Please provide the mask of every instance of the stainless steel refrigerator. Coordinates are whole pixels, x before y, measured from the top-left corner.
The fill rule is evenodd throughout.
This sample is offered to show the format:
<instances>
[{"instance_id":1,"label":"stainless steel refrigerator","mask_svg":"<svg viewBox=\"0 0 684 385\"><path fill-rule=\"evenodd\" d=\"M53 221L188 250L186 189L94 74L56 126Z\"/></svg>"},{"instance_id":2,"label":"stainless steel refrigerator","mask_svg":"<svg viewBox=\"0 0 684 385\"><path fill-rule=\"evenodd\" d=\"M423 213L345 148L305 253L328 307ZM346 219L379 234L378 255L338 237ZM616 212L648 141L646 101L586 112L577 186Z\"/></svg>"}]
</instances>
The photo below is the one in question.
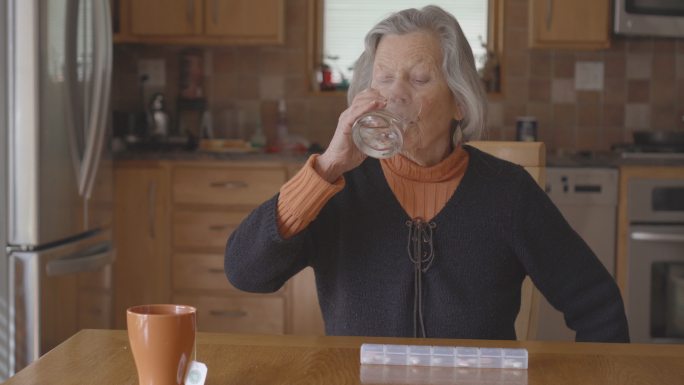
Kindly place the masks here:
<instances>
[{"instance_id":1,"label":"stainless steel refrigerator","mask_svg":"<svg viewBox=\"0 0 684 385\"><path fill-rule=\"evenodd\" d=\"M104 147L110 122L109 104L112 58L109 0L8 0L0 2L0 180L0 247L0 314L0 379L10 376L82 328L105 328L111 326L111 268L115 255L111 240L112 182L111 160Z\"/></svg>"}]
</instances>

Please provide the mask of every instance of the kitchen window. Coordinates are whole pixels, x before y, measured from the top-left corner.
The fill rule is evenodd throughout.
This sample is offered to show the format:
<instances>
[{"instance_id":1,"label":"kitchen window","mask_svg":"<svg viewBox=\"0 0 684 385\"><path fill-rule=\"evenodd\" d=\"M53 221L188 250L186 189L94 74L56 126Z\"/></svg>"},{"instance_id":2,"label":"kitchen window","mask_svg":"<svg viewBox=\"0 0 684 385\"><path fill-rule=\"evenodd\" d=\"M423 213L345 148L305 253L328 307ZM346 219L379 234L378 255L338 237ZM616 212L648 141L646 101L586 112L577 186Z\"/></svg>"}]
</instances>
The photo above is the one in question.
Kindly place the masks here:
<instances>
[{"instance_id":1,"label":"kitchen window","mask_svg":"<svg viewBox=\"0 0 684 385\"><path fill-rule=\"evenodd\" d=\"M419 8L432 4L439 6L451 13L457 18L472 49L478 70L486 81L484 81L489 92L499 92L501 67L498 63L503 44L502 32L503 8L502 0L380 0L376 1L352 0L315 0L316 30L313 45L314 62L312 71L316 74L313 88L332 90L330 82L335 85L334 89L344 90L351 79L354 62L363 50L363 41L366 33L377 23L395 11L407 8ZM329 87L324 87L323 81Z\"/></svg>"}]
</instances>

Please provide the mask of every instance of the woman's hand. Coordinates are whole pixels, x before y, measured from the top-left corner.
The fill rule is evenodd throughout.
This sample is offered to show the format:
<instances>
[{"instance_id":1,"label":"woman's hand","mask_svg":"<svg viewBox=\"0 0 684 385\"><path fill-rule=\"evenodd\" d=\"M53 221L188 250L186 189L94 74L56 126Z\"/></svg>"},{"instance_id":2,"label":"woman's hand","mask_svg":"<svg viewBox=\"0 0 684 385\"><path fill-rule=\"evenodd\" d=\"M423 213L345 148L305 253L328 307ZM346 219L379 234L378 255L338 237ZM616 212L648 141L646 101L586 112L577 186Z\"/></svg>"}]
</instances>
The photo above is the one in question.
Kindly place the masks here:
<instances>
[{"instance_id":1,"label":"woman's hand","mask_svg":"<svg viewBox=\"0 0 684 385\"><path fill-rule=\"evenodd\" d=\"M372 110L383 108L386 104L386 99L375 89L369 88L357 94L352 103L339 117L337 127L333 137L327 149L322 155L318 157L314 166L319 175L332 184L344 173L355 168L362 163L366 156L354 145L352 137L352 126L357 119L362 115Z\"/></svg>"}]
</instances>

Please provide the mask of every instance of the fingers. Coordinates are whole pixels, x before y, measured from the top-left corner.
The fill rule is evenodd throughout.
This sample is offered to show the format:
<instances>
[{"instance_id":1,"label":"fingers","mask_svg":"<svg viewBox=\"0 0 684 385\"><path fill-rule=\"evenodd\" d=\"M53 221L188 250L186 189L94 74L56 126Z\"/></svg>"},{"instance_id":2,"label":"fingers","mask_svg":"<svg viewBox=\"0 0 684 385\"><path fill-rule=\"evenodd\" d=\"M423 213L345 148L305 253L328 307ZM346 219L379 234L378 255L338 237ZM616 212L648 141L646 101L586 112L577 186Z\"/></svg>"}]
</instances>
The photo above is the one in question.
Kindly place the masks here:
<instances>
[{"instance_id":1,"label":"fingers","mask_svg":"<svg viewBox=\"0 0 684 385\"><path fill-rule=\"evenodd\" d=\"M352 127L355 121L362 115L370 111L385 108L387 101L376 89L369 88L357 94L349 107L340 115L336 131L326 151L326 159L333 159L343 173L357 166L367 157L361 151L357 149L352 139Z\"/></svg>"},{"instance_id":2,"label":"fingers","mask_svg":"<svg viewBox=\"0 0 684 385\"><path fill-rule=\"evenodd\" d=\"M357 94L352 103L341 115L339 120L339 124L346 134L350 134L353 123L362 115L373 110L384 108L388 101L376 90L369 88Z\"/></svg>"}]
</instances>

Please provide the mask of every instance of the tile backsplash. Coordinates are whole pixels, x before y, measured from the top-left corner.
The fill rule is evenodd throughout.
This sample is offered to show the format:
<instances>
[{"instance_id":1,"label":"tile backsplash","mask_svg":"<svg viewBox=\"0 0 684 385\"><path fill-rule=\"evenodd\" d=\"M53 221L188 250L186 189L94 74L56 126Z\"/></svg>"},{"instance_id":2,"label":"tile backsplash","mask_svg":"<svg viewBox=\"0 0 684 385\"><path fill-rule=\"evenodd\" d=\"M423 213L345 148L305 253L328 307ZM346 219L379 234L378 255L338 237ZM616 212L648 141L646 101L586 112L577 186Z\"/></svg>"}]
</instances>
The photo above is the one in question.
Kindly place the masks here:
<instances>
[{"instance_id":1,"label":"tile backsplash","mask_svg":"<svg viewBox=\"0 0 684 385\"><path fill-rule=\"evenodd\" d=\"M684 128L681 118L684 113L684 39L612 37L610 49L600 51L534 50L528 48L527 0L507 0L505 13L504 94L490 98L487 139L514 139L516 116L535 115L539 123L539 136L550 149L593 150L609 150L611 144L630 141L633 130L660 130ZM287 0L286 5L286 43L280 46L246 47L204 47L206 95L211 109L220 116L223 110L237 109L241 111L245 136L250 134L258 120L262 121L267 135L272 135L276 101L281 97L287 101L290 131L326 146L334 131L338 117L346 106L346 97L340 94L311 93L308 89L310 75L307 70L308 44L307 0ZM163 89L145 91L145 99L154 91L163 91L169 101L168 109L173 119L175 114L175 97L178 93L179 56L185 46L116 45L112 104L115 110L133 111L141 107L141 94L137 77L137 60L149 58L165 60L167 79ZM577 66L603 70L603 90L577 89L576 70Z\"/></svg>"}]
</instances>

